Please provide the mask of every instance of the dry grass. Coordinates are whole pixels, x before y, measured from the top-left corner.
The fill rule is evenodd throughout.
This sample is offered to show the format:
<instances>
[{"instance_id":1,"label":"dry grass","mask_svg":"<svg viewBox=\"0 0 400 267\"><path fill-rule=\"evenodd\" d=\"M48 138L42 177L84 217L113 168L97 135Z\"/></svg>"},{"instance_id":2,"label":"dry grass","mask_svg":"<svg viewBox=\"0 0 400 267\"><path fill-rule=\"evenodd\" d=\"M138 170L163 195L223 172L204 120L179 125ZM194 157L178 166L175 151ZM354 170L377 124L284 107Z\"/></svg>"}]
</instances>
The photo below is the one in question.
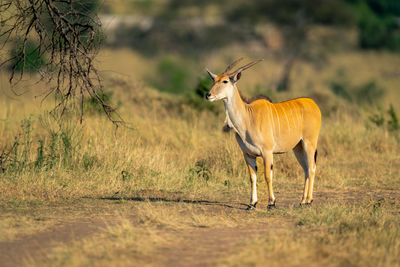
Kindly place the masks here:
<instances>
[{"instance_id":1,"label":"dry grass","mask_svg":"<svg viewBox=\"0 0 400 267\"><path fill-rule=\"evenodd\" d=\"M238 266L265 266L266 264L274 266L299 266L306 262L311 266L397 266L399 262L400 250L400 237L398 213L399 200L389 200L383 200L352 204L327 204L311 209L289 209L279 213L296 218L298 227L283 233L279 232L267 237L260 237L252 240L223 264Z\"/></svg>"},{"instance_id":2,"label":"dry grass","mask_svg":"<svg viewBox=\"0 0 400 267\"><path fill-rule=\"evenodd\" d=\"M12 158L0 176L0 210L9 217L0 217L0 236L7 240L14 239L17 234L28 234L46 229L53 221L37 224L35 218L43 218L44 210L55 206L72 207L69 216L78 218L86 216L95 209L79 203L89 200L94 202L96 214L122 212L120 223L110 226L101 233L54 249L50 265L76 266L91 265L122 265L129 259L148 264L148 257L161 247L179 243L179 238L170 238L170 231L209 228L232 228L269 221L271 217L297 220L300 225L267 237L260 237L240 246L239 251L231 259L221 262L222 265L299 265L305 261L313 265L374 265L387 266L399 264L399 239L398 199L392 205L387 198L374 211L375 196L380 192L398 192L400 185L400 149L398 133L392 133L371 123L368 118L374 108L349 104L332 94L326 82L334 77L338 68L344 67L355 85L373 79L384 85L387 93L381 101L384 106L398 98L397 79L385 79L383 74L396 68L400 59L396 56L378 53L344 53L333 56L328 66L318 71L301 62L294 74L294 90L289 93L273 93L276 101L296 96L316 94L324 114L319 147L318 169L315 187L317 207L310 209L292 208L300 201L303 182L303 174L292 153L276 156L274 182L278 198L287 201L278 211L272 213L261 210L253 213L245 213L237 208L226 210L199 205L199 201L215 202L222 206L248 202L249 194L248 174L240 151L232 134L222 134L223 113L216 115L208 111L199 111L184 103L182 96L163 94L145 86L143 81L145 74L155 68L156 59L147 60L129 51L116 51L116 58L126 59L126 63L118 65L112 59L113 51L104 51L109 54L99 61L122 74L134 73L129 77L109 73L106 81L107 91L114 91L114 102L121 101L120 112L133 128L115 128L100 114L92 110L88 112L83 125L71 123L58 124L42 111L51 107L51 100L40 105L28 95L13 100L3 95L0 99L0 148L8 150L17 136L19 144L18 161L25 161L25 166L12 167ZM281 63L268 60L268 83L261 71L248 71L238 87L250 94L257 92L256 85L272 86ZM267 193L261 167L258 182L261 208L266 204ZM209 64L211 68L221 69L228 52ZM335 204L322 198L327 191L342 202ZM43 162L37 164L40 139L43 143L44 153ZM342 194L356 192L350 204ZM371 202L359 202L367 194L372 198ZM1 87L9 94L2 74ZM26 120L22 127L21 122L30 117L29 135ZM56 214L55 218L65 218L65 211ZM31 88L38 93L42 85ZM105 200L114 203L102 207ZM141 63L141 68L136 68L136 61ZM52 133L57 133L58 139L52 138ZM52 152L52 141L57 149ZM394 106L399 110L397 101Z\"/></svg>"},{"instance_id":3,"label":"dry grass","mask_svg":"<svg viewBox=\"0 0 400 267\"><path fill-rule=\"evenodd\" d=\"M24 216L15 216L14 214L11 216L4 216L0 217L0 242L14 240L22 236L37 233L45 230L54 225L55 221L54 219L48 217L38 216L30 216L32 215Z\"/></svg>"},{"instance_id":4,"label":"dry grass","mask_svg":"<svg viewBox=\"0 0 400 267\"><path fill-rule=\"evenodd\" d=\"M112 263L112 266L138 266L141 258L148 257L155 252L156 247L166 243L168 238L166 234L159 236L155 230L151 228L139 228L134 225L127 218L120 218L117 224L107 227L103 232L79 241L75 241L70 244L60 246L54 249L53 253L48 262L48 266L91 266L95 262L97 266L108 266ZM43 263L37 265L43 267Z\"/></svg>"}]
</instances>

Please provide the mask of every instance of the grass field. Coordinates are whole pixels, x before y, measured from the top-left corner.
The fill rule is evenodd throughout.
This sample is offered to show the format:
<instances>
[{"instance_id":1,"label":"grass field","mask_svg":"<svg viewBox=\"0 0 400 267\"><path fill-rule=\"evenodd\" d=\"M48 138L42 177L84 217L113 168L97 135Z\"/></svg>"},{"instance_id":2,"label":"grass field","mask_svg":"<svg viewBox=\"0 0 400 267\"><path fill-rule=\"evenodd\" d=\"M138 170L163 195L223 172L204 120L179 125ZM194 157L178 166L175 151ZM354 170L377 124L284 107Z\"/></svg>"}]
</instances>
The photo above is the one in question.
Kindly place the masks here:
<instances>
[{"instance_id":1,"label":"grass field","mask_svg":"<svg viewBox=\"0 0 400 267\"><path fill-rule=\"evenodd\" d=\"M221 129L224 119L223 105L216 102L213 109L195 107L186 94L162 93L147 85L147 80L157 74L158 59L148 59L128 50L103 50L99 59L105 78L105 92L112 92L112 99L128 126L115 128L95 106L87 102L83 125L78 123L73 113L66 115L73 120L57 121L47 112L54 103L31 97L42 92L44 85L21 84L18 90L30 89L28 94L18 97L12 94L6 82L7 74L1 73L0 124L1 165L0 182L0 261L5 266L25 265L32 266L136 266L149 265L188 266L192 265L251 266L299 266L305 264L313 266L400 266L400 131L395 119L399 110L400 80L395 74L399 67L400 56L381 52L342 52L331 57L326 67L317 70L307 63L299 62L292 76L293 89L287 93L279 93L272 89L282 63L275 59L267 59L265 64L245 72L238 86L248 95L267 92L275 102L298 96L311 96L320 106L324 117L318 148L319 154L313 207L299 208L303 184L303 173L292 152L275 156L274 186L277 199L277 210L267 211L267 191L262 168L258 174L259 205L255 211L246 211L250 192L247 169L233 133L223 133ZM197 64L180 59L171 59L188 66L188 83L194 88L206 63L215 73L223 69L229 54L241 55L238 48L234 47L220 57ZM389 112L392 103L394 115Z\"/></svg>"}]
</instances>

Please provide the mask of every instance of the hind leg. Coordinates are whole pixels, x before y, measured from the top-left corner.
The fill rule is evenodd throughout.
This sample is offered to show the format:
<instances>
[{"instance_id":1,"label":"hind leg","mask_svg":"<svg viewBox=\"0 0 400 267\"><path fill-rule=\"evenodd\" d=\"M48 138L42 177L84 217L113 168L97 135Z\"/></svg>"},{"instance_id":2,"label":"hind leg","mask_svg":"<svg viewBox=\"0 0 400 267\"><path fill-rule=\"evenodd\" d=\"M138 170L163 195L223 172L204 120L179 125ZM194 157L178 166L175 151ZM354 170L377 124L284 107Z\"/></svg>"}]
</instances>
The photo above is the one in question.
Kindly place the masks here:
<instances>
[{"instance_id":1,"label":"hind leg","mask_svg":"<svg viewBox=\"0 0 400 267\"><path fill-rule=\"evenodd\" d=\"M304 141L302 140L293 150L296 157L303 169L305 174L305 181L304 186L303 197L300 205L307 204L311 204L313 200L313 190L314 182L316 167L316 159L317 153L315 145L310 142Z\"/></svg>"},{"instance_id":2,"label":"hind leg","mask_svg":"<svg viewBox=\"0 0 400 267\"><path fill-rule=\"evenodd\" d=\"M313 200L313 191L314 181L316 170L316 166L317 152L316 148L312 143L306 142L306 144L305 149L306 147L307 160L309 169L308 174L309 172L309 184L306 204L311 204Z\"/></svg>"},{"instance_id":3,"label":"hind leg","mask_svg":"<svg viewBox=\"0 0 400 267\"><path fill-rule=\"evenodd\" d=\"M301 205L307 204L306 203L308 194L310 186L309 172L309 168L308 159L306 151L304 142L300 141L295 147L293 150L297 160L302 167L304 171L305 175L304 187L302 200L300 204Z\"/></svg>"}]
</instances>

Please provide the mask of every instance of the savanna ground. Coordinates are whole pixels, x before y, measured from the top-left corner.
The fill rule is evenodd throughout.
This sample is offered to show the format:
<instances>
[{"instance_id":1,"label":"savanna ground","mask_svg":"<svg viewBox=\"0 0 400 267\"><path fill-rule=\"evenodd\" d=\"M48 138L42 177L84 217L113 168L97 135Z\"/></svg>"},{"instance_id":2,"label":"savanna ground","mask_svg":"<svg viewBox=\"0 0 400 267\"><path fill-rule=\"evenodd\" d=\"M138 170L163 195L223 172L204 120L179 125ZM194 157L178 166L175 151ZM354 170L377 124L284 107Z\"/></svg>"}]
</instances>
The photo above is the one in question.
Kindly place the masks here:
<instances>
[{"instance_id":1,"label":"savanna ground","mask_svg":"<svg viewBox=\"0 0 400 267\"><path fill-rule=\"evenodd\" d=\"M299 207L303 184L303 173L292 152L275 156L274 184L278 209L267 211L267 192L262 169L258 173L259 205L255 211L246 211L250 191L247 169L233 134L221 132L224 116L222 102L204 106L189 95L160 93L143 82L157 75L158 58L149 59L129 50L110 50L104 49L98 59L105 76L105 90L128 125L116 129L90 101L86 102L84 122L80 125L71 111L62 122L53 119L47 110L54 105L50 100L32 99L42 91L45 85L21 84L19 90L23 91L29 86L29 93L19 97L13 96L6 82L6 73L1 73L0 126L2 154L0 181L0 266L130 266L146 265L163 266L217 265L240 266L298 266L306 264L313 266L400 266L400 152L398 123L388 111L391 103L398 112L400 56L383 52L339 52L329 58L329 65L320 69L303 62L298 63L292 76L293 86L291 92L279 93L272 89L282 63L270 57L261 65L245 72L238 86L247 96L267 92L275 102L302 95L313 97L322 109L323 121L319 143L319 153L313 207ZM190 63L178 58L167 59L178 65L184 64L201 73L206 65L214 72L222 71L231 55L258 58L260 52L243 53L240 46L217 52L198 64ZM379 109L370 98L379 99Z\"/></svg>"}]
</instances>

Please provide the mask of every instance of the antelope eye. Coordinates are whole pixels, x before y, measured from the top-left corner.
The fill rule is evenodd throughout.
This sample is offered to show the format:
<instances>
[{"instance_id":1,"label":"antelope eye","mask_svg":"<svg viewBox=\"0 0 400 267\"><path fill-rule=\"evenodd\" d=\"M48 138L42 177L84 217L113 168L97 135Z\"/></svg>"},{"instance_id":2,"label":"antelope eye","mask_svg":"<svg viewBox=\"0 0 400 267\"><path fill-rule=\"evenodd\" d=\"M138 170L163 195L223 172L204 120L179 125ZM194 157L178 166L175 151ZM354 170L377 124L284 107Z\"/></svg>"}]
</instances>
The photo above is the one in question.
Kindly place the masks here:
<instances>
[{"instance_id":1,"label":"antelope eye","mask_svg":"<svg viewBox=\"0 0 400 267\"><path fill-rule=\"evenodd\" d=\"M226 80L224 80L223 83L225 83L225 84L229 82Z\"/></svg>"}]
</instances>

